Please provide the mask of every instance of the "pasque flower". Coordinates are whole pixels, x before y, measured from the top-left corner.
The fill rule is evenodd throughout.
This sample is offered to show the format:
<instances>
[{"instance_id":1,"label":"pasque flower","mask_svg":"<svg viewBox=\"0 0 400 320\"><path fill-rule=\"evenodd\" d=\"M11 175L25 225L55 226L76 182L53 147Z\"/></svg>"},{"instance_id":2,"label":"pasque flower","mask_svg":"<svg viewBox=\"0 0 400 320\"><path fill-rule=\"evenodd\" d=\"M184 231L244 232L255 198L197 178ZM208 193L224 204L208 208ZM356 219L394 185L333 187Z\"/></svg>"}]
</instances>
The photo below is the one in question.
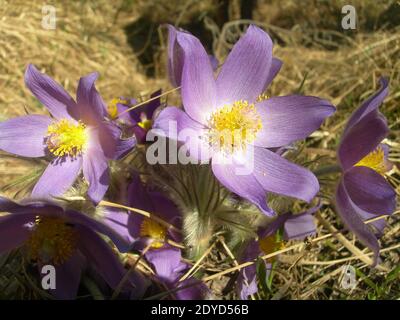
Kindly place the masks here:
<instances>
[{"instance_id":1,"label":"pasque flower","mask_svg":"<svg viewBox=\"0 0 400 320\"><path fill-rule=\"evenodd\" d=\"M34 197L60 196L70 188L82 170L85 178L89 182L88 196L96 203L101 200L108 188L109 183L108 160L116 157L116 147L119 142L120 131L114 126L104 121L104 115L105 105L94 84L99 74L92 73L80 79L77 91L77 98L76 102L61 86L48 76L39 72L33 65L29 65L25 73L25 82L27 86L36 97L48 110L52 117L43 115L29 115L19 117L0 123L0 149L18 155L26 157L40 157L49 156L51 161L31 193Z\"/></svg>"},{"instance_id":2,"label":"pasque flower","mask_svg":"<svg viewBox=\"0 0 400 320\"><path fill-rule=\"evenodd\" d=\"M269 254L279 249L279 244L276 240L276 232L281 228L283 228L283 236L284 240L300 240L315 234L316 230L313 215L319 208L319 205L309 210L299 214L286 213L277 217L276 219L265 228L261 228L258 232L258 239L250 242L246 248L240 260L242 262L253 261L259 257ZM258 291L257 283L256 264L241 269L237 282L237 290L238 294L242 300L246 300L250 296ZM271 261L263 260L268 275L272 267Z\"/></svg>"},{"instance_id":3,"label":"pasque flower","mask_svg":"<svg viewBox=\"0 0 400 320\"><path fill-rule=\"evenodd\" d=\"M182 287L171 295L178 299L200 299L207 291L204 285L193 280L179 281L180 279L188 269L188 264L183 262L180 249L172 246L168 243L168 239L177 242L181 241L181 235L175 230L170 229L151 219L138 214L129 214L125 211L107 208L103 212L104 222L121 235L125 241L132 243L131 248L141 251L148 247L144 254L147 260L154 268L157 280L162 283L169 289L173 290ZM133 180L128 188L128 205L143 210L150 212L156 215L179 230L181 225L181 215L178 209L173 202L160 192L145 187L141 181L139 175L134 175Z\"/></svg>"},{"instance_id":4,"label":"pasque flower","mask_svg":"<svg viewBox=\"0 0 400 320\"><path fill-rule=\"evenodd\" d=\"M168 107L161 111L153 126L163 131L170 138L182 141L192 157L203 162L211 161L213 173L222 184L233 192L254 203L267 215L273 215L272 211L266 204L266 191L310 201L319 190L319 184L315 176L309 171L288 161L276 153L274 149L306 137L320 126L323 120L334 112L334 108L329 102L316 97L295 95L265 98L264 92L281 67L281 61L272 57L272 41L266 33L257 27L251 25L247 31L234 46L216 78L208 56L198 39L188 33L176 31L176 42L179 46L171 59L177 66L181 66L181 92L184 111L175 107ZM188 140L179 137L179 131L190 128L197 134ZM169 131L170 122L176 122L178 135ZM252 173L234 175L238 167Z\"/></svg>"},{"instance_id":5,"label":"pasque flower","mask_svg":"<svg viewBox=\"0 0 400 320\"><path fill-rule=\"evenodd\" d=\"M77 211L64 209L53 203L26 199L22 202L17 203L0 196L0 211L9 214L0 216L0 254L18 248L24 249L29 259L35 262L41 271L42 265L53 265L56 270L56 289L50 291L57 299L74 299L78 291L81 275L85 269L94 269L106 282L112 288L116 288L123 278L126 272L120 261L109 245L100 235L108 236L120 250L125 250L127 243L119 234L105 224ZM140 297L146 288L144 279L138 274L133 273L122 290L131 296Z\"/></svg>"},{"instance_id":6,"label":"pasque flower","mask_svg":"<svg viewBox=\"0 0 400 320\"><path fill-rule=\"evenodd\" d=\"M389 131L386 120L378 108L388 93L388 79L380 78L381 88L372 96L365 101L351 116L345 128L337 153L338 159L343 172L342 177L338 185L336 193L336 203L339 214L345 224L358 238L361 242L373 251L375 265L378 261L379 245L375 234L380 235L385 225L384 218L373 223L374 231L363 221L382 215L392 214L396 206L396 195L394 190L384 177L385 172L389 171L391 166L388 160L388 146L381 143Z\"/></svg>"},{"instance_id":7,"label":"pasque flower","mask_svg":"<svg viewBox=\"0 0 400 320\"><path fill-rule=\"evenodd\" d=\"M126 134L135 136L136 141L140 144L145 143L147 132L151 129L153 122L153 117L157 108L161 105L160 97L161 93L161 89L151 94L149 102L132 109L130 109L138 103L137 99L121 97L112 100L107 109L108 116L122 126Z\"/></svg>"}]
</instances>

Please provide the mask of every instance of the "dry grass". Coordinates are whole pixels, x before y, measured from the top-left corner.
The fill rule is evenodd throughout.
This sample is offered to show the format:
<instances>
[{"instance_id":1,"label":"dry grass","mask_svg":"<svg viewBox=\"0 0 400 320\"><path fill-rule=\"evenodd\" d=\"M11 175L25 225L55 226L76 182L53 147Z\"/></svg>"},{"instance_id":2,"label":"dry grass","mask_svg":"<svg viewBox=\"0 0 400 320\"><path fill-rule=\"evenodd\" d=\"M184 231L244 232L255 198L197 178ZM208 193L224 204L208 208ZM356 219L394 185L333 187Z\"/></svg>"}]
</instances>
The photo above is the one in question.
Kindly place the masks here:
<instances>
[{"instance_id":1,"label":"dry grass","mask_svg":"<svg viewBox=\"0 0 400 320\"><path fill-rule=\"evenodd\" d=\"M0 1L0 120L23 114L26 108L31 113L44 111L24 86L23 75L27 63L34 63L61 83L72 95L75 91L78 77L96 70L101 76L97 85L106 102L116 96L141 96L159 88L168 89L163 62L165 58L165 38L157 26L167 22L186 27L207 42L209 50L222 59L248 23L240 13L238 1L231 1L230 7L223 0L218 4L214 1L102 1L56 2L58 22L56 31L41 29L41 4L25 1ZM391 158L396 165L390 180L399 195L400 129L400 32L398 10L395 1L352 1L358 10L359 22L357 31L344 31L339 28L341 1L259 1L253 13L253 22L267 30L276 42L273 54L283 60L284 66L270 89L271 95L281 95L296 92L305 78L301 93L315 95L331 100L339 110L307 143L305 151L308 160L316 160L317 156L326 155L325 161L334 163L336 146L346 119L362 100L376 89L377 79L381 74L390 77L390 93L381 110L388 118L392 131L387 141L392 147ZM372 270L358 257L350 263L358 269L359 283L354 291L346 291L339 287L342 268L357 251L358 244L352 235L345 233L347 240L339 237L324 239L311 245L303 244L292 251L280 254L270 292L261 293L260 298L322 299L379 298L398 299L400 295L398 264L400 259L399 250L396 246L400 237L400 225L398 214L388 220L389 225L381 241L382 247L391 249L382 254L383 269ZM0 186L38 166L26 161L0 157ZM330 228L342 229L327 198L325 208L318 218L318 237L330 232ZM331 178L322 180L322 195L331 195L334 183ZM212 254L201 263L212 269L216 259ZM209 286L221 288L228 278L219 278ZM225 262L224 268L232 267L235 263ZM140 48L135 38L139 39Z\"/></svg>"}]
</instances>

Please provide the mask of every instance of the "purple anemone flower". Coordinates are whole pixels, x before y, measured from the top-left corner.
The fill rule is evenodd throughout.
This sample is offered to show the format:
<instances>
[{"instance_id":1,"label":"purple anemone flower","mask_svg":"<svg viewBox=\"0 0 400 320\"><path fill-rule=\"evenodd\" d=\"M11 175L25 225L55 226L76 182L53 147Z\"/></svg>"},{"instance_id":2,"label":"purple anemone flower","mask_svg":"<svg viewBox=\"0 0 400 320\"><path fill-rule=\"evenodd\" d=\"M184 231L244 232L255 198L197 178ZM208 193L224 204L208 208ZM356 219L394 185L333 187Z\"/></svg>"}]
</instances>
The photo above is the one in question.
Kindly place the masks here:
<instances>
[{"instance_id":1,"label":"purple anemone flower","mask_svg":"<svg viewBox=\"0 0 400 320\"><path fill-rule=\"evenodd\" d=\"M253 261L262 256L273 252L280 248L277 248L278 244L276 240L276 232L283 227L283 236L284 240L301 240L313 235L316 233L316 227L314 221L313 214L318 210L320 205L302 213L294 215L291 213L287 213L279 216L265 228L258 231L258 240L254 240L250 242L244 252L240 261L241 262ZM258 290L257 284L256 265L254 264L245 268L241 269L237 282L237 290L238 294L242 300L247 300L250 295L255 294ZM263 260L267 272L266 277L268 277L272 269L272 265L271 261Z\"/></svg>"},{"instance_id":2,"label":"purple anemone flower","mask_svg":"<svg viewBox=\"0 0 400 320\"><path fill-rule=\"evenodd\" d=\"M153 117L157 108L159 108L161 104L160 97L162 91L159 90L151 94L150 99L155 99L128 111L127 110L138 103L136 99L125 98L123 97L115 99L108 105L107 112L110 119L115 121L125 129L127 135L134 135L136 143L143 144L146 142L146 134L152 127L153 121Z\"/></svg>"},{"instance_id":3,"label":"purple anemone flower","mask_svg":"<svg viewBox=\"0 0 400 320\"><path fill-rule=\"evenodd\" d=\"M104 121L104 111L105 105L94 84L99 74L92 73L80 79L77 91L77 102L57 83L46 75L39 72L33 65L29 65L25 73L25 82L27 86L36 97L48 110L52 117L43 115L30 115L19 117L0 123L0 149L18 155L26 157L51 157L50 163L33 189L32 196L37 197L60 196L72 186L82 169L85 178L89 184L88 195L93 202L98 203L103 197L109 186L108 160L116 157L120 133L116 127Z\"/></svg>"},{"instance_id":4,"label":"purple anemone flower","mask_svg":"<svg viewBox=\"0 0 400 320\"><path fill-rule=\"evenodd\" d=\"M305 138L319 127L325 118L331 115L335 109L329 102L316 97L295 95L265 98L264 92L281 67L281 61L272 57L272 41L265 32L254 26L250 26L247 31L234 46L216 78L208 56L200 41L189 33L176 31L176 41L180 48L179 54L171 60L180 62L183 66L181 73L181 92L184 110L174 107L168 107L161 111L153 126L170 138L184 143L191 157L202 163L210 161L213 173L222 184L233 192L257 205L261 211L268 215L275 214L266 204L266 192L271 192L304 200L309 202L319 190L319 184L315 176L308 170L290 162L271 150ZM187 136L181 137L178 133L190 129L194 133L187 142ZM171 123L176 123L176 132L170 129ZM234 174L238 171L251 172L246 174Z\"/></svg>"},{"instance_id":5,"label":"purple anemone flower","mask_svg":"<svg viewBox=\"0 0 400 320\"><path fill-rule=\"evenodd\" d=\"M132 243L132 248L140 251L150 245L150 249L146 251L145 256L148 262L152 264L155 270L157 280L166 286L168 289L173 290L182 287L182 288L171 294L178 299L186 300L191 299L199 299L204 296L206 289L204 285L193 279L179 282L179 280L189 268L188 264L182 262L181 253L180 249L173 247L167 243L168 239L177 242L181 242L181 235L174 230L168 228L155 221L135 213L128 213L124 211L108 208L103 211L104 218L104 222L121 235L126 242ZM179 230L181 226L181 215L177 207L173 202L158 191L148 189L142 183L138 175L134 175L132 183L128 186L128 205L154 214L175 227Z\"/></svg>"},{"instance_id":6,"label":"purple anemone flower","mask_svg":"<svg viewBox=\"0 0 400 320\"><path fill-rule=\"evenodd\" d=\"M54 265L56 272L56 289L50 291L56 299L74 299L77 294L82 273L87 269L93 270L101 276L111 288L117 288L124 276L126 271L116 255L111 248L99 234L109 237L119 249L123 250L128 246L123 238L110 227L77 211L64 209L53 203L27 199L20 203L16 203L6 198L0 197L0 212L10 213L0 217L0 254L18 248L23 248L30 259L36 262L40 270L43 265ZM146 288L144 278L134 272L122 291L137 297L142 296Z\"/></svg>"},{"instance_id":7,"label":"purple anemone flower","mask_svg":"<svg viewBox=\"0 0 400 320\"><path fill-rule=\"evenodd\" d=\"M115 230L124 238L126 242L131 244L131 248L141 250L151 243L151 247L157 249L164 247L168 239L175 241L181 241L181 236L176 231L165 226L151 219L136 213L128 213L123 210L104 207L103 212L104 222ZM139 176L135 174L127 190L127 205L139 209L152 213L178 229L181 227L181 215L175 204L163 194L157 191L145 187L141 181Z\"/></svg>"},{"instance_id":8,"label":"purple anemone flower","mask_svg":"<svg viewBox=\"0 0 400 320\"><path fill-rule=\"evenodd\" d=\"M388 146L381 143L389 131L385 117L379 111L379 107L388 93L388 79L380 78L381 87L374 95L369 98L353 113L346 126L338 150L337 155L343 174L336 192L336 203L339 214L345 224L358 238L361 242L372 250L374 254L374 264L378 263L379 249L379 244L375 233L380 236L385 225L384 218L373 223L374 231L363 221L382 215L387 215L394 212L396 205L396 194L393 188L386 180L384 174L391 169L388 159Z\"/></svg>"}]
</instances>

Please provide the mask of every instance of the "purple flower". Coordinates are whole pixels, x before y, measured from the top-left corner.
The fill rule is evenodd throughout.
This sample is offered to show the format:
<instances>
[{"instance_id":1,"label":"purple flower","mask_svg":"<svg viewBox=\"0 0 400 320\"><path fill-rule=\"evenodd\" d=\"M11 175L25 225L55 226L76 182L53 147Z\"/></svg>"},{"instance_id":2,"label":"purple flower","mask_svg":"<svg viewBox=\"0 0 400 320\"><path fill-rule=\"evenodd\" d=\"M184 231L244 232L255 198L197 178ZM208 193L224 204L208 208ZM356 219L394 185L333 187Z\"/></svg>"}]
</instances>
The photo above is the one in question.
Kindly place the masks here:
<instances>
[{"instance_id":1,"label":"purple flower","mask_svg":"<svg viewBox=\"0 0 400 320\"><path fill-rule=\"evenodd\" d=\"M92 73L80 79L77 91L77 102L57 83L46 75L39 72L33 65L29 65L25 73L25 82L27 86L36 97L48 110L52 116L36 115L30 115L19 117L0 123L0 149L18 155L26 157L39 157L50 156L52 160L35 186L32 193L34 197L60 196L72 186L82 169L85 178L89 184L88 195L93 202L98 203L103 197L109 186L108 160L116 157L118 141L120 131L114 126L104 121L104 111L105 105L94 84L99 74Z\"/></svg>"},{"instance_id":2,"label":"purple flower","mask_svg":"<svg viewBox=\"0 0 400 320\"><path fill-rule=\"evenodd\" d=\"M164 247L168 239L175 241L181 241L181 237L175 230L169 229L165 226L151 219L136 213L128 213L122 210L111 208L104 208L103 215L105 223L119 233L131 247L140 250L144 248L151 243L152 248L158 249ZM168 198L160 192L145 187L142 183L138 175L134 175L131 183L128 187L127 194L127 204L128 206L143 210L154 214L168 223L178 228L181 226L181 215L175 204Z\"/></svg>"},{"instance_id":3,"label":"purple flower","mask_svg":"<svg viewBox=\"0 0 400 320\"><path fill-rule=\"evenodd\" d=\"M236 43L222 67L216 79L208 56L198 39L188 33L176 31L176 41L181 50L179 56L171 57L176 64L182 63L181 93L185 112L178 108L168 107L161 111L155 122L154 127L163 131L169 138L182 141L192 157L204 163L211 159L213 173L222 184L233 192L257 205L261 211L268 215L274 214L266 204L266 191L310 201L319 190L319 184L315 176L309 171L288 161L270 149L284 146L306 137L320 126L323 120L334 112L334 108L329 102L316 97L292 95L265 99L264 92L281 67L281 61L272 57L272 41L265 32L254 26L250 26L244 36ZM189 128L197 134L188 140L179 137L179 132ZM172 122L176 122L178 134L171 133L169 129ZM252 173L244 174L235 174L239 168Z\"/></svg>"},{"instance_id":4,"label":"purple flower","mask_svg":"<svg viewBox=\"0 0 400 320\"><path fill-rule=\"evenodd\" d=\"M100 222L74 210L65 210L57 205L47 202L31 200L26 200L18 204L8 199L0 197L0 212L10 213L0 217L0 254L18 248L22 247L30 259L36 262L40 270L43 265L53 265L56 270L56 289L50 291L57 299L74 299L78 291L81 275L85 269L92 268L104 279L111 288L116 288L126 273L125 269L110 247L99 234L106 235L121 249L127 247L124 239L112 229ZM133 289L133 294L139 296L143 294L145 289L144 280L137 274L133 274L123 290L127 292Z\"/></svg>"},{"instance_id":5,"label":"purple flower","mask_svg":"<svg viewBox=\"0 0 400 320\"><path fill-rule=\"evenodd\" d=\"M388 147L381 143L389 131L385 117L379 112L378 108L388 93L388 81L384 78L380 78L381 88L372 96L368 99L353 113L344 130L337 154L343 173L336 192L336 203L339 214L345 224L358 238L361 242L372 250L374 254L374 264L378 262L379 250L379 244L373 231L363 221L382 215L392 214L396 206L396 194L393 188L386 180L384 175L391 167L388 161ZM376 221L372 224L376 229L377 235L381 234L385 224L384 219Z\"/></svg>"},{"instance_id":6,"label":"purple flower","mask_svg":"<svg viewBox=\"0 0 400 320\"><path fill-rule=\"evenodd\" d=\"M313 214L318 210L320 206L315 207L302 213L294 215L290 213L288 213L278 216L273 222L269 224L267 228L259 230L258 235L258 240L251 241L245 250L240 261L241 262L253 261L264 255L272 253L279 249L279 244L276 240L276 232L283 226L283 232L284 240L300 240L315 234L316 230L315 224L313 218ZM242 300L247 300L249 295L255 294L258 290L257 283L256 264L241 269L237 283L237 290L238 294ZM264 260L267 273L266 277L268 277L272 268L272 260Z\"/></svg>"},{"instance_id":7,"label":"purple flower","mask_svg":"<svg viewBox=\"0 0 400 320\"><path fill-rule=\"evenodd\" d=\"M157 280L161 282L169 289L175 289L179 286L184 287L192 283L193 286L179 290L172 295L178 299L198 299L202 297L206 290L204 284L200 284L193 280L179 281L189 266L185 263L181 261L181 251L167 243L168 239L178 242L181 241L181 235L155 221L135 213L129 213L119 210L108 209L104 211L104 222L114 230L120 234L126 242L133 243L132 248L141 250L150 245L150 249L145 254L146 259L152 264L155 270ZM139 176L135 175L132 182L128 188L128 205L140 209L153 213L165 221L180 229L181 217L179 210L172 201L159 192L145 187L140 180Z\"/></svg>"},{"instance_id":8,"label":"purple flower","mask_svg":"<svg viewBox=\"0 0 400 320\"><path fill-rule=\"evenodd\" d=\"M116 121L124 130L128 136L134 135L137 142L143 145L146 141L146 134L152 127L153 121L153 117L157 108L161 105L160 97L161 93L161 89L151 94L150 98L155 99L128 111L127 110L138 103L136 99L123 98L113 99L111 103L108 105L107 112L110 119ZM133 143L133 147L135 143Z\"/></svg>"}]
</instances>

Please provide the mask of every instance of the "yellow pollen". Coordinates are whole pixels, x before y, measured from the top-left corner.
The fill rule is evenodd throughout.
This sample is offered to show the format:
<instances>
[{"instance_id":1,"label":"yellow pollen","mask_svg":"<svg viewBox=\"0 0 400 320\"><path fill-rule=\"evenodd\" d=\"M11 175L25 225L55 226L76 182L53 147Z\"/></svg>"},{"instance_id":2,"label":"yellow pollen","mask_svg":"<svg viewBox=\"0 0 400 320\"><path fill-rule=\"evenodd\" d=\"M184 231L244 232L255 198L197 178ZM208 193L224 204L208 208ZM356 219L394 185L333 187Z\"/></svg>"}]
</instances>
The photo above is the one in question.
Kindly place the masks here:
<instances>
[{"instance_id":1,"label":"yellow pollen","mask_svg":"<svg viewBox=\"0 0 400 320\"><path fill-rule=\"evenodd\" d=\"M50 152L54 155L58 157L62 157L68 155L74 157L77 155L81 154L86 144L87 140L86 126L83 123L79 122L75 124L70 121L66 119L63 119L58 122L48 126L48 133L46 141L47 146Z\"/></svg>"},{"instance_id":2,"label":"yellow pollen","mask_svg":"<svg viewBox=\"0 0 400 320\"><path fill-rule=\"evenodd\" d=\"M259 240L259 246L261 251L266 255L270 254L274 252L283 248L284 248L284 245L282 241L278 241L275 234L268 236ZM273 258L267 259L267 262L271 262L275 261L275 257L271 257Z\"/></svg>"},{"instance_id":3,"label":"yellow pollen","mask_svg":"<svg viewBox=\"0 0 400 320\"><path fill-rule=\"evenodd\" d=\"M153 241L151 245L151 247L156 249L161 248L164 244L166 237L167 233L167 229L163 226L155 221L145 217L141 225L140 232L140 236L143 237L148 237L152 239Z\"/></svg>"},{"instance_id":4,"label":"yellow pollen","mask_svg":"<svg viewBox=\"0 0 400 320\"><path fill-rule=\"evenodd\" d=\"M269 99L269 96L265 93L260 94L257 98L256 101L257 102L261 102L265 100Z\"/></svg>"},{"instance_id":5,"label":"yellow pollen","mask_svg":"<svg viewBox=\"0 0 400 320\"><path fill-rule=\"evenodd\" d=\"M139 126L145 130L148 131L151 129L152 125L152 120L145 118L147 119L142 119L142 121L138 123Z\"/></svg>"},{"instance_id":6,"label":"yellow pollen","mask_svg":"<svg viewBox=\"0 0 400 320\"><path fill-rule=\"evenodd\" d=\"M382 175L384 175L387 170L387 167L385 161L385 157L383 148L379 145L375 150L370 153L358 162L355 166L363 166L368 167L374 170L378 173Z\"/></svg>"},{"instance_id":7,"label":"yellow pollen","mask_svg":"<svg viewBox=\"0 0 400 320\"><path fill-rule=\"evenodd\" d=\"M32 260L38 261L44 263L53 263L54 265L58 265L62 264L70 258L75 251L78 239L78 234L71 225L66 224L64 220L60 218L44 217L37 217L31 234L26 243L29 255Z\"/></svg>"},{"instance_id":8,"label":"yellow pollen","mask_svg":"<svg viewBox=\"0 0 400 320\"><path fill-rule=\"evenodd\" d=\"M229 153L232 153L238 150L244 150L247 144L252 143L255 139L257 134L262 128L262 123L261 118L258 114L254 104L250 104L246 101L236 101L230 106L224 106L212 114L209 121L210 133L209 140L211 145L216 146L222 151Z\"/></svg>"},{"instance_id":9,"label":"yellow pollen","mask_svg":"<svg viewBox=\"0 0 400 320\"><path fill-rule=\"evenodd\" d=\"M111 119L116 119L118 116L118 110L117 105L118 103L126 105L129 105L129 102L125 99L117 98L113 98L110 103L107 107L107 110L109 115Z\"/></svg>"}]
</instances>

